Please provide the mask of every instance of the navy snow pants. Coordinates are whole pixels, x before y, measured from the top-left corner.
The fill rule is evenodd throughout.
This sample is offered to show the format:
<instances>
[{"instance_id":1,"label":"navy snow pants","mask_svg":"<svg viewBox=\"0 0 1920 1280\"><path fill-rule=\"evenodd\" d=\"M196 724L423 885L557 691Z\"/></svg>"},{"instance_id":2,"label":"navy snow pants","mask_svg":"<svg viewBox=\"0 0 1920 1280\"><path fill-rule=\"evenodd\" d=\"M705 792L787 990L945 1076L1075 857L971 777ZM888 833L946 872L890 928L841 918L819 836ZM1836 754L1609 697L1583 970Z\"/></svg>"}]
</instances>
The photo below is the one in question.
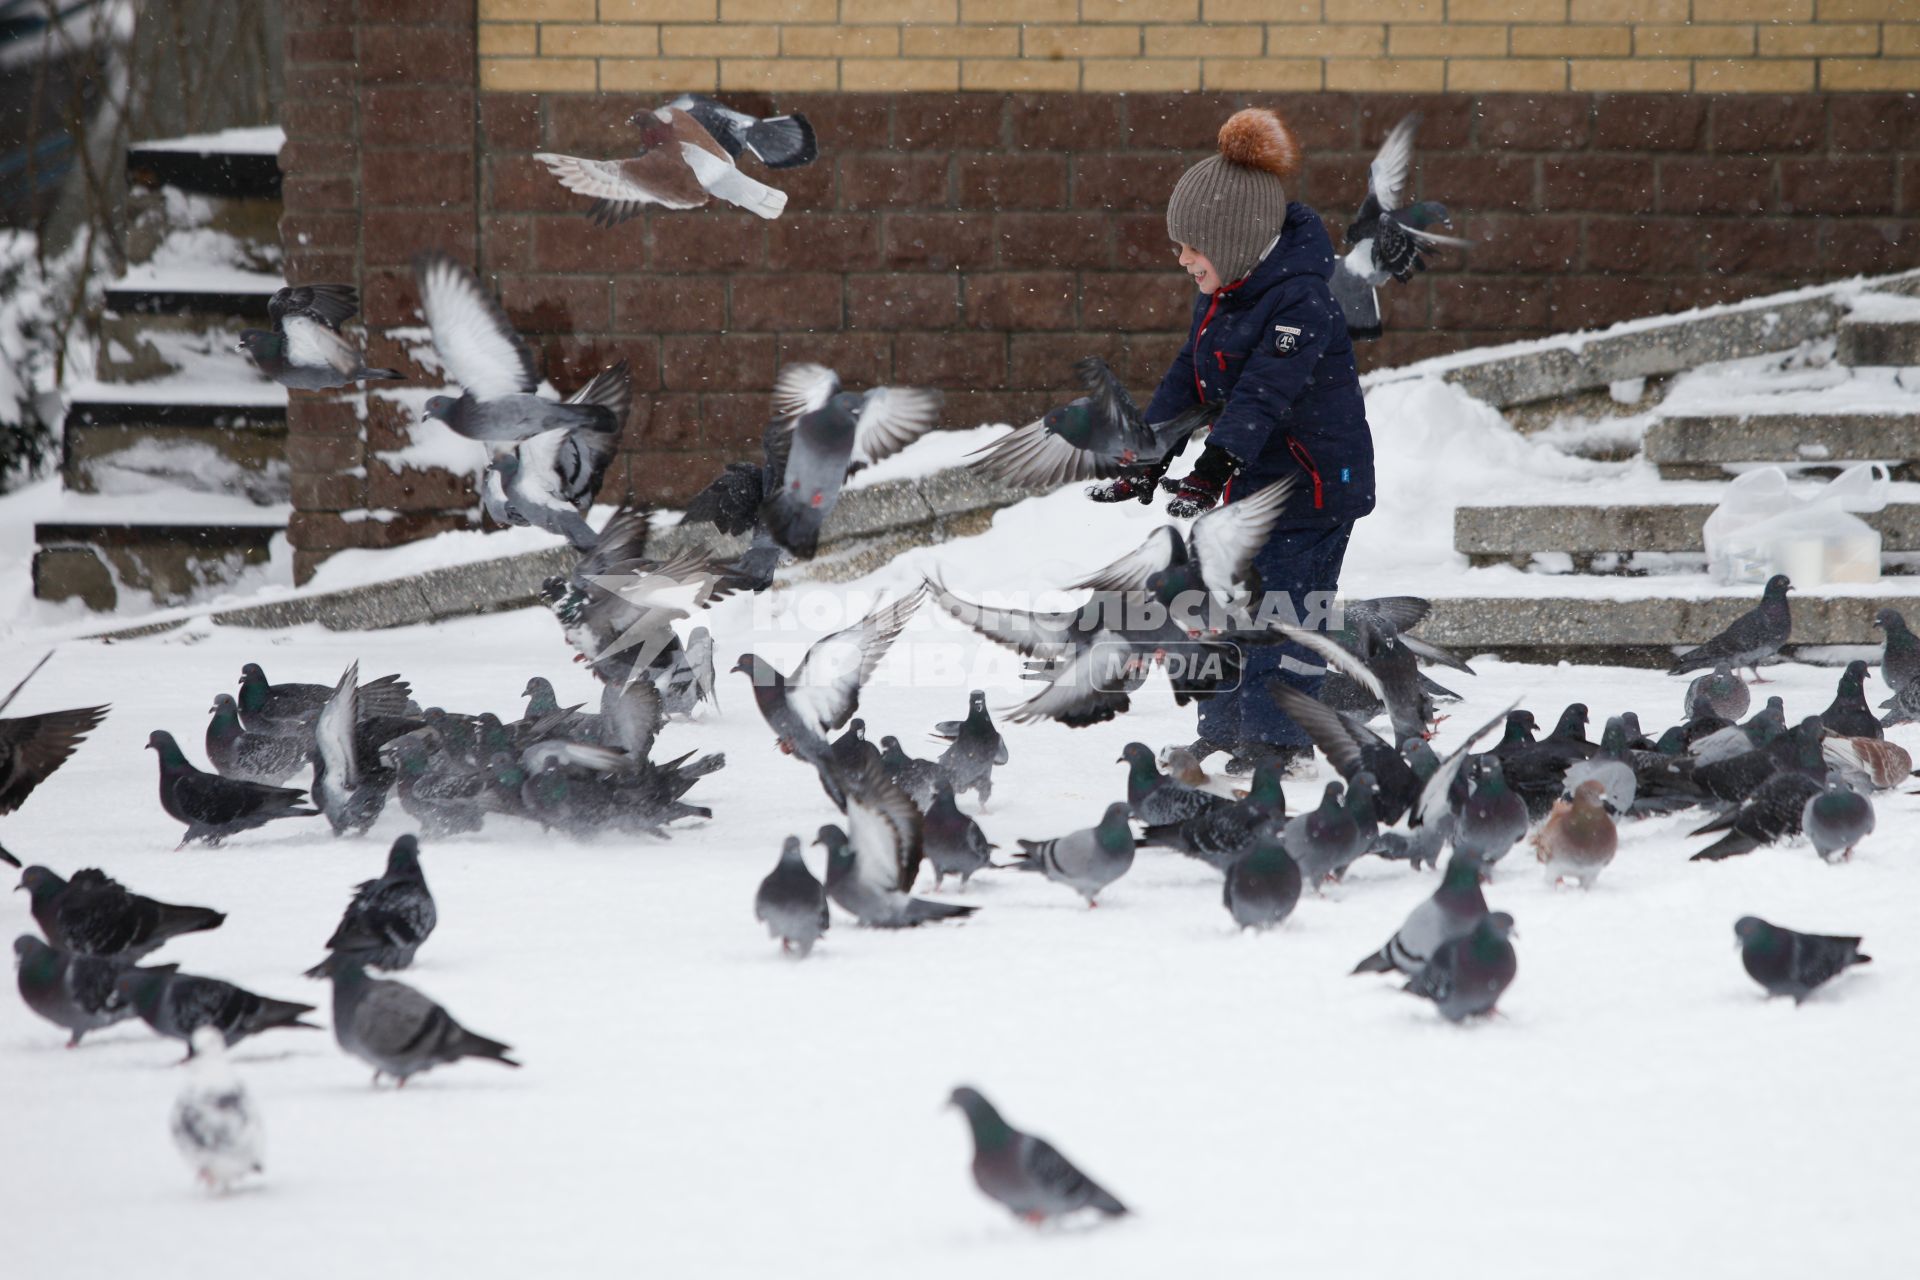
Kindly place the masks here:
<instances>
[{"instance_id":1,"label":"navy snow pants","mask_svg":"<svg viewBox=\"0 0 1920 1280\"><path fill-rule=\"evenodd\" d=\"M1310 746L1307 734L1279 709L1267 692L1268 680L1274 676L1309 696L1317 696L1325 678L1324 660L1293 644L1246 646L1243 677L1237 689L1199 701L1199 735L1224 750L1249 741L1284 746ZM1285 592L1291 597L1293 612L1281 620L1325 628L1325 613L1312 614L1307 596L1324 592L1323 610L1337 588L1340 571L1353 528L1350 519L1277 528L1253 560L1265 592Z\"/></svg>"}]
</instances>

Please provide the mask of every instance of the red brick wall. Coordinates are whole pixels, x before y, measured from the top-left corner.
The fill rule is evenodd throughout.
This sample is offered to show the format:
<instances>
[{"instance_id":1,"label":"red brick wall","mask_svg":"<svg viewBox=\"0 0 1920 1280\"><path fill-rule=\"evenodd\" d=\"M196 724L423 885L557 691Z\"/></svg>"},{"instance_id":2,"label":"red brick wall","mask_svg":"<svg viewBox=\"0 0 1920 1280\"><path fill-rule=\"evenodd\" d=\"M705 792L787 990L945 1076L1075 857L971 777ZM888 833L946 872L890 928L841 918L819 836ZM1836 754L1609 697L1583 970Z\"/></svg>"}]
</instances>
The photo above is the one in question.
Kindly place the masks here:
<instances>
[{"instance_id":1,"label":"red brick wall","mask_svg":"<svg viewBox=\"0 0 1920 1280\"><path fill-rule=\"evenodd\" d=\"M1362 349L1363 367L1920 263L1920 99L1907 95L1020 94L780 95L777 105L813 119L823 154L813 167L770 176L791 198L775 223L718 208L653 214L605 231L531 157L539 149L614 156L629 139L626 117L657 102L646 95L474 94L471 0L289 0L286 223L290 279L358 279L371 327L416 323L406 262L415 250L438 246L476 261L563 389L622 354L633 364L636 398L624 463L606 486L667 503L687 496L727 460L755 449L775 368L787 360L822 360L855 384L886 380L945 388L950 426L1025 419L1067 393L1074 358L1103 353L1145 394L1179 344L1192 294L1167 245L1162 208L1174 180L1238 104L1274 105L1295 125L1309 156L1295 195L1320 207L1337 233L1362 193L1371 149L1406 110L1424 110L1415 192L1448 202L1474 251L1436 256L1431 273L1389 290L1389 336ZM461 484L385 472L366 452L400 444L404 425L376 415L356 440L350 412L302 406L292 414L297 546L306 566L333 547L439 528L470 496ZM395 524L343 522L329 512L364 505L413 513ZM753 95L730 95L748 109L776 105ZM365 480L337 473L364 462ZM377 364L398 358L376 341Z\"/></svg>"}]
</instances>

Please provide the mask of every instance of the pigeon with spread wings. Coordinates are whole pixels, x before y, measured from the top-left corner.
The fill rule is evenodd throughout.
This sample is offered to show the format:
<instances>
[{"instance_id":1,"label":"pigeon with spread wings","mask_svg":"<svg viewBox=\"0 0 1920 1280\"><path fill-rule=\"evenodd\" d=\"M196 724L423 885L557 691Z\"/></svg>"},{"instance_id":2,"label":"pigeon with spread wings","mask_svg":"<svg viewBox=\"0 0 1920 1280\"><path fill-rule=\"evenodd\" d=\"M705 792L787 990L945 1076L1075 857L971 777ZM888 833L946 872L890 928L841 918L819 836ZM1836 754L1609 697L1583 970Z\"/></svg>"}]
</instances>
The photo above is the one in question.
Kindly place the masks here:
<instances>
[{"instance_id":1,"label":"pigeon with spread wings","mask_svg":"<svg viewBox=\"0 0 1920 1280\"><path fill-rule=\"evenodd\" d=\"M263 374L285 387L307 390L329 390L366 380L398 380L405 376L394 369L367 367L363 351L343 337L339 327L358 312L357 292L349 285L322 284L280 287L268 301L271 330L243 329L237 346Z\"/></svg>"},{"instance_id":2,"label":"pigeon with spread wings","mask_svg":"<svg viewBox=\"0 0 1920 1280\"><path fill-rule=\"evenodd\" d=\"M1431 231L1431 227L1452 225L1445 205L1431 200L1402 204L1412 160L1414 136L1423 117L1417 111L1403 118L1389 132L1369 168L1368 192L1354 221L1345 229L1349 252L1338 263L1330 285L1354 338L1377 338L1381 331L1381 316L1374 290L1391 278L1404 283L1426 267L1421 251L1441 247L1471 248L1473 242Z\"/></svg>"},{"instance_id":3,"label":"pigeon with spread wings","mask_svg":"<svg viewBox=\"0 0 1920 1280\"><path fill-rule=\"evenodd\" d=\"M649 204L672 209L697 208L716 198L768 219L777 218L786 206L787 194L741 173L729 148L695 114L674 104L636 114L630 121L640 131L640 153L625 160L598 160L544 152L535 156L565 188L594 199L588 213L595 225L612 226L636 216Z\"/></svg>"}]
</instances>

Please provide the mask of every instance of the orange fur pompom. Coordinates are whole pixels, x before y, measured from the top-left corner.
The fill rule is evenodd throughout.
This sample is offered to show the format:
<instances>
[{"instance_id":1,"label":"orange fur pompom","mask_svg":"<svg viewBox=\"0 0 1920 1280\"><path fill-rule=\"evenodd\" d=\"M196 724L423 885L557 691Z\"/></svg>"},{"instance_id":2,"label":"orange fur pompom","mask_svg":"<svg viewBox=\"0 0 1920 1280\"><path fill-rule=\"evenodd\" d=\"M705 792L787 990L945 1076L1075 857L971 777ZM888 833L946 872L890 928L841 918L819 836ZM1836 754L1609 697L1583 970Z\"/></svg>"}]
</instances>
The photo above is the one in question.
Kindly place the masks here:
<instances>
[{"instance_id":1,"label":"orange fur pompom","mask_svg":"<svg viewBox=\"0 0 1920 1280\"><path fill-rule=\"evenodd\" d=\"M1299 172L1302 162L1301 150L1294 135L1277 113L1266 109L1248 108L1236 112L1222 127L1218 136L1219 153L1229 162L1267 171L1283 180L1289 180Z\"/></svg>"}]
</instances>

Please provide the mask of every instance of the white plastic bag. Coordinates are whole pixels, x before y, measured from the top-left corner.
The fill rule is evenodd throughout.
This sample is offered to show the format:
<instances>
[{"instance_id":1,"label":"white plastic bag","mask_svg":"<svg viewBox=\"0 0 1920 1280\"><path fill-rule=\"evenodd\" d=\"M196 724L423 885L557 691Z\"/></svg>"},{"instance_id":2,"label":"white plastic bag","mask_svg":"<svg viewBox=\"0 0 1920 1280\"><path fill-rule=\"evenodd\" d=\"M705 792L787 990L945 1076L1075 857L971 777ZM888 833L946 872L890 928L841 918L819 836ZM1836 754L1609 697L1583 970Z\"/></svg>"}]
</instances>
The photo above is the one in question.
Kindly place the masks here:
<instances>
[{"instance_id":1,"label":"white plastic bag","mask_svg":"<svg viewBox=\"0 0 1920 1280\"><path fill-rule=\"evenodd\" d=\"M1891 479L1884 465L1863 462L1847 469L1810 497L1794 497L1783 469L1770 466L1742 474L1731 483L1726 497L1705 521L1703 535L1710 572L1721 583L1761 583L1774 573L1785 573L1801 589L1829 583L1880 581L1881 535L1856 514L1881 510L1888 502Z\"/></svg>"}]
</instances>

